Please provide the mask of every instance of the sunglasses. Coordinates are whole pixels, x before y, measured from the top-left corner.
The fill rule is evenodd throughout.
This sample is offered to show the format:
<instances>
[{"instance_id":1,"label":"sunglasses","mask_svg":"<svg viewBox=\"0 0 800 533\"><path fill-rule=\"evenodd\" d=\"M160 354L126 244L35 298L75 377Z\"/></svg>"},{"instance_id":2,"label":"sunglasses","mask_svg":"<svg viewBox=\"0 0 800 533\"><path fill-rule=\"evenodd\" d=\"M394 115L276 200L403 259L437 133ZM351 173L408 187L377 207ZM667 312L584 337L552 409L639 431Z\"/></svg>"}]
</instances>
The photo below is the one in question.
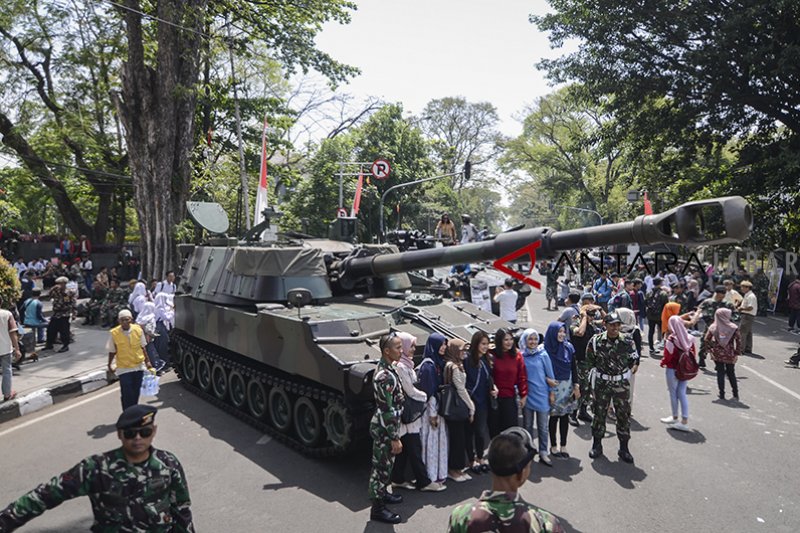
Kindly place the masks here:
<instances>
[{"instance_id":1,"label":"sunglasses","mask_svg":"<svg viewBox=\"0 0 800 533\"><path fill-rule=\"evenodd\" d=\"M387 336L385 341L384 342L380 344L380 350L382 351L387 347L389 342L394 338L398 336L398 332L394 331Z\"/></svg>"},{"instance_id":2,"label":"sunglasses","mask_svg":"<svg viewBox=\"0 0 800 533\"><path fill-rule=\"evenodd\" d=\"M123 430L123 435L125 439L134 439L137 434L144 438L148 438L153 434L154 430L152 427L143 427L139 428L131 428Z\"/></svg>"}]
</instances>

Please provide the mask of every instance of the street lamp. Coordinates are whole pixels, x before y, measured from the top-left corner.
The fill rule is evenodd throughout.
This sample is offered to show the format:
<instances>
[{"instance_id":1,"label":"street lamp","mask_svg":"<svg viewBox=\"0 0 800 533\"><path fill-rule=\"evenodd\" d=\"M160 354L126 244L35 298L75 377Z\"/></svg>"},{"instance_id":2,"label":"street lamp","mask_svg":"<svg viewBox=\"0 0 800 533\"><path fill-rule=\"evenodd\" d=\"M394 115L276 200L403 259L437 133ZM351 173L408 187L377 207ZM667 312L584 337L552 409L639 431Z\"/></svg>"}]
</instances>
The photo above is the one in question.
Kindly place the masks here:
<instances>
[{"instance_id":1,"label":"street lamp","mask_svg":"<svg viewBox=\"0 0 800 533\"><path fill-rule=\"evenodd\" d=\"M575 210L581 212L586 212L595 214L599 219L599 224L603 226L603 218L601 214L597 211L591 209L581 208L563 205L554 204L553 207L559 208L570 209Z\"/></svg>"}]
</instances>

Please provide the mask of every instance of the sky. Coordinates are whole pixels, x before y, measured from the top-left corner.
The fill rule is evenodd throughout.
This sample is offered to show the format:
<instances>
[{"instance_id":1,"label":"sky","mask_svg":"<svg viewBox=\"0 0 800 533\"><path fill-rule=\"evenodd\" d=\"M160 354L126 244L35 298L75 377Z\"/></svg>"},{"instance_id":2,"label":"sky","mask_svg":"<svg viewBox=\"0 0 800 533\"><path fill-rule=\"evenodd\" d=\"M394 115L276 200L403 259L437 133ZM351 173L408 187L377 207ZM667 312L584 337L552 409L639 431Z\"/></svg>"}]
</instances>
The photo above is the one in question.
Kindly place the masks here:
<instances>
[{"instance_id":1,"label":"sky","mask_svg":"<svg viewBox=\"0 0 800 533\"><path fill-rule=\"evenodd\" d=\"M358 6L349 25L327 24L316 40L318 47L340 61L359 68L363 73L341 89L358 96L378 96L389 102L401 102L407 112L418 114L431 99L461 95L471 102L489 101L496 106L501 120L500 129L505 135L516 136L522 132L521 122L515 120L530 103L553 90L535 64L543 58L554 58L563 54L563 50L552 50L546 35L527 20L530 14L545 14L549 7L544 0L356 0Z\"/></svg>"}]
</instances>

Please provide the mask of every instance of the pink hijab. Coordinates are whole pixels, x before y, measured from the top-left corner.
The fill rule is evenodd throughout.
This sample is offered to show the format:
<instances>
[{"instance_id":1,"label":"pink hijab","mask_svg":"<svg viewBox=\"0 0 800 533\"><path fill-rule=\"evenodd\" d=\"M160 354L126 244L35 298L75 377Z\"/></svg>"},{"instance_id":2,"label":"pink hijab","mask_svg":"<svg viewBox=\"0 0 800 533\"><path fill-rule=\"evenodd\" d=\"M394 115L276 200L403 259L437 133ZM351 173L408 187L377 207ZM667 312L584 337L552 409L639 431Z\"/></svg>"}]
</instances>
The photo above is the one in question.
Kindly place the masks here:
<instances>
[{"instance_id":1,"label":"pink hijab","mask_svg":"<svg viewBox=\"0 0 800 533\"><path fill-rule=\"evenodd\" d=\"M404 365L413 370L414 366L413 358L414 354L411 350L412 345L416 345L416 337L406 332L399 332L398 337L401 341L401 356L398 363Z\"/></svg>"},{"instance_id":2,"label":"pink hijab","mask_svg":"<svg viewBox=\"0 0 800 533\"><path fill-rule=\"evenodd\" d=\"M730 309L726 308L719 308L715 313L715 318L713 324L709 327L709 331L714 335L717 342L724 347L728 345L733 337L734 333L739 327L730 320L732 313Z\"/></svg>"},{"instance_id":3,"label":"pink hijab","mask_svg":"<svg viewBox=\"0 0 800 533\"><path fill-rule=\"evenodd\" d=\"M683 351L689 352L694 345L693 340L686 330L683 320L678 315L674 315L669 318L668 324L668 328L671 333L666 342L667 348L671 353L672 349L672 345L676 346Z\"/></svg>"}]
</instances>

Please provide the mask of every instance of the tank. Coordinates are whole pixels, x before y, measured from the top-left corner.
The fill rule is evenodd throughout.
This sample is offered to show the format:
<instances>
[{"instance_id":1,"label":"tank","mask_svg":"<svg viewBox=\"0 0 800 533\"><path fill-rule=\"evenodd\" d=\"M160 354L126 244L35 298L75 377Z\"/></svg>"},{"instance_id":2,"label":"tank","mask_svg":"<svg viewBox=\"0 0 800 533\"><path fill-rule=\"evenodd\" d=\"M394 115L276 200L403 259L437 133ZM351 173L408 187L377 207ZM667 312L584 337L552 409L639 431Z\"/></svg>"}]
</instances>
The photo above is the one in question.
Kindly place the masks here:
<instances>
[{"instance_id":1,"label":"tank","mask_svg":"<svg viewBox=\"0 0 800 533\"><path fill-rule=\"evenodd\" d=\"M468 302L414 289L407 273L459 264L495 260L538 240L537 259L554 255L560 251L628 243L650 244L666 242L694 245L738 242L748 237L752 226L751 209L742 197L727 197L684 204L664 213L638 217L633 221L569 231L541 228L523 229L499 234L492 240L456 246L399 252L392 244L354 244L346 240L316 239L301 234L277 232L269 219L252 230L245 241L224 236L228 219L217 204L189 203L190 216L214 234L202 245L180 245L185 261L175 301L175 326L171 334L172 358L182 384L193 392L303 453L319 457L346 453L368 439L368 423L374 409L371 376L380 357L378 338L392 331L405 331L417 337L418 357L430 333L438 332L448 337L469 340L475 331L492 332L512 325ZM256 240L257 235L267 235L270 241Z\"/></svg>"}]
</instances>

